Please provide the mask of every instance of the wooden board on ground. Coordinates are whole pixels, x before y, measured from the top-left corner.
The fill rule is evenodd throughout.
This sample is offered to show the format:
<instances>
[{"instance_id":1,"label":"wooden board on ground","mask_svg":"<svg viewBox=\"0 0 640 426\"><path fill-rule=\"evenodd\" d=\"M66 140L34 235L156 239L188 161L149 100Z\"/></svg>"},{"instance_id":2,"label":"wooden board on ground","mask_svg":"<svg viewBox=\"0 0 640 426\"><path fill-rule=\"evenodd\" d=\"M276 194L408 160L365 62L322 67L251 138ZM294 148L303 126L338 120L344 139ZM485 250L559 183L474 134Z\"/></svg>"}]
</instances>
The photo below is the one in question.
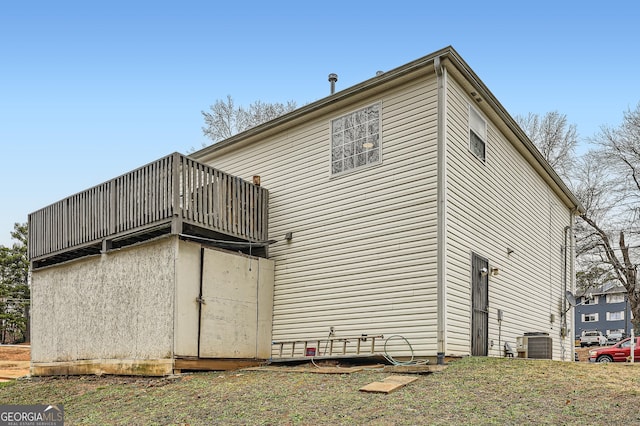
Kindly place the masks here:
<instances>
[{"instance_id":1,"label":"wooden board on ground","mask_svg":"<svg viewBox=\"0 0 640 426\"><path fill-rule=\"evenodd\" d=\"M362 367L289 367L268 367L259 367L245 368L244 371L259 371L282 372L301 373L324 374L349 374L362 371Z\"/></svg>"},{"instance_id":2,"label":"wooden board on ground","mask_svg":"<svg viewBox=\"0 0 640 426\"><path fill-rule=\"evenodd\" d=\"M414 376L406 376L394 375L386 378L381 382L373 382L362 387L363 388L358 389L363 392L383 393L387 394L392 392L403 387L412 382L418 380L418 378Z\"/></svg>"},{"instance_id":3,"label":"wooden board on ground","mask_svg":"<svg viewBox=\"0 0 640 426\"><path fill-rule=\"evenodd\" d=\"M448 366L444 365L392 365L390 366L385 366L383 371L386 372L394 373L425 374L443 371Z\"/></svg>"},{"instance_id":4,"label":"wooden board on ground","mask_svg":"<svg viewBox=\"0 0 640 426\"><path fill-rule=\"evenodd\" d=\"M30 366L30 361L0 361L0 380L7 381L26 376L29 374Z\"/></svg>"}]
</instances>

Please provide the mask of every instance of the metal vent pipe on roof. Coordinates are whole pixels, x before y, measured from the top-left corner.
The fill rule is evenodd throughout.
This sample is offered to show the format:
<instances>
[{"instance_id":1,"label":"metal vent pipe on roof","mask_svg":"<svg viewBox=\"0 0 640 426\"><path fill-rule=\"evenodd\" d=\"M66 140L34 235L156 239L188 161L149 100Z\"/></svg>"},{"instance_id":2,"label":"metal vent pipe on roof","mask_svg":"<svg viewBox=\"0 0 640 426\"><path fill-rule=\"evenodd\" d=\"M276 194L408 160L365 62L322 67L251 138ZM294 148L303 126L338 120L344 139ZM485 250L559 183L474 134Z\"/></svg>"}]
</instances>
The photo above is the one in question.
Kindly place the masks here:
<instances>
[{"instance_id":1,"label":"metal vent pipe on roof","mask_svg":"<svg viewBox=\"0 0 640 426\"><path fill-rule=\"evenodd\" d=\"M335 84L338 80L338 75L334 73L330 73L328 77L328 80L331 84L330 89L330 93L333 94L335 93Z\"/></svg>"}]
</instances>

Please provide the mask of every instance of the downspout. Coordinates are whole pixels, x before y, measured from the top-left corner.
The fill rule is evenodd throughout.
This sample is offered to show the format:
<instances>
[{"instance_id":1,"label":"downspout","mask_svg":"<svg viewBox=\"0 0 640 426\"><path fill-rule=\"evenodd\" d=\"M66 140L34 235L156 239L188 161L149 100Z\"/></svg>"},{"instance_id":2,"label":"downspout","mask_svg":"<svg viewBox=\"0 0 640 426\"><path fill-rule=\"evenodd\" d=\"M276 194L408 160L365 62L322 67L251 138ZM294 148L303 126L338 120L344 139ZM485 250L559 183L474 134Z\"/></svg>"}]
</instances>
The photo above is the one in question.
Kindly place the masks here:
<instances>
[{"instance_id":1,"label":"downspout","mask_svg":"<svg viewBox=\"0 0 640 426\"><path fill-rule=\"evenodd\" d=\"M446 136L447 114L446 94L447 78L446 68L442 65L440 57L435 57L434 64L437 81L437 364L443 364L446 351L446 206L446 179L447 175L446 162Z\"/></svg>"}]
</instances>

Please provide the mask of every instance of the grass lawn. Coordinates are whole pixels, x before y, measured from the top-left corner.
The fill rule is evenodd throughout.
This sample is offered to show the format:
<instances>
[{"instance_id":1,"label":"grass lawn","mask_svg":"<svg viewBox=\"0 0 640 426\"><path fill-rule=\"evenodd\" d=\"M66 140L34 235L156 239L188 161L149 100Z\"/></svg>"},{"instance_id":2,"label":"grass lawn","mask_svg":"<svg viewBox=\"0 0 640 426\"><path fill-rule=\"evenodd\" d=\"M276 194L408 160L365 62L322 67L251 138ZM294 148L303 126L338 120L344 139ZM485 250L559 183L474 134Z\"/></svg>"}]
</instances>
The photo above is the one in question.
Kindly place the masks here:
<instances>
[{"instance_id":1,"label":"grass lawn","mask_svg":"<svg viewBox=\"0 0 640 426\"><path fill-rule=\"evenodd\" d=\"M640 424L640 365L571 363L554 361L470 357L452 363L443 372L419 376L419 380L391 394L372 394L357 391L363 385L386 378L390 373L371 371L337 375L279 372L245 371L186 374L175 378L100 377L34 378L0 384L0 404L64 404L66 424L126 425L169 424L209 425L376 425L467 424L471 425L572 424L589 425Z\"/></svg>"}]
</instances>

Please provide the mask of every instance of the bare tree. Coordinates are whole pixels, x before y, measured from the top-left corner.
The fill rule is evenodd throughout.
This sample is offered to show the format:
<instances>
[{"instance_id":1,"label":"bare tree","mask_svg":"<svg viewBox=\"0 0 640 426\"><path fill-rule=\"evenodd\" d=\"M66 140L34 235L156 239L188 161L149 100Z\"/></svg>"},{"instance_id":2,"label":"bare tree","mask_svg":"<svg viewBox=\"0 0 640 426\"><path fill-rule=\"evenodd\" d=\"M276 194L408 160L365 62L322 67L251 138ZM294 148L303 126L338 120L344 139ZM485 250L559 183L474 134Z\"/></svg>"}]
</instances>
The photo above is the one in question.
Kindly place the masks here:
<instances>
[{"instance_id":1,"label":"bare tree","mask_svg":"<svg viewBox=\"0 0 640 426\"><path fill-rule=\"evenodd\" d=\"M240 132L237 120L238 113L235 107L234 102L230 95L227 95L226 101L221 100L217 100L214 104L210 106L211 113L202 111L206 126L202 128L204 135L212 139L214 142L225 139L236 133Z\"/></svg>"},{"instance_id":2,"label":"bare tree","mask_svg":"<svg viewBox=\"0 0 640 426\"><path fill-rule=\"evenodd\" d=\"M569 181L569 174L573 167L578 138L575 124L569 124L565 115L555 111L545 113L542 117L538 114L529 113L526 117L516 115L515 119L542 154L547 161L561 177Z\"/></svg>"},{"instance_id":3,"label":"bare tree","mask_svg":"<svg viewBox=\"0 0 640 426\"><path fill-rule=\"evenodd\" d=\"M243 110L240 108L243 119L243 125L245 126L245 130L247 129L269 121L294 110L297 106L294 101L289 101L285 104L279 103L265 103L258 100L249 105L248 110Z\"/></svg>"},{"instance_id":4,"label":"bare tree","mask_svg":"<svg viewBox=\"0 0 640 426\"><path fill-rule=\"evenodd\" d=\"M285 104L281 103L267 103L260 101L255 101L246 109L241 106L237 108L231 96L228 94L226 100L218 100L211 106L209 112L201 111L206 125L202 129L205 136L209 137L214 143L228 138L234 135L271 120L296 109L297 105L294 101L289 101Z\"/></svg>"},{"instance_id":5,"label":"bare tree","mask_svg":"<svg viewBox=\"0 0 640 426\"><path fill-rule=\"evenodd\" d=\"M577 142L576 126L567 122L566 116L553 111L541 116L532 113L526 117L516 116L517 121L551 166L567 181L585 209L576 224L576 251L578 259L578 276L581 286L597 285L615 279L625 287L633 316L632 322L636 331L640 335L640 286L637 279L637 269L640 258L638 251L640 247L639 225L640 209L640 103L635 110L624 113L623 123L618 127L603 126L598 134L589 140L594 148L579 159L574 155Z\"/></svg>"},{"instance_id":6,"label":"bare tree","mask_svg":"<svg viewBox=\"0 0 640 426\"><path fill-rule=\"evenodd\" d=\"M628 110L624 113L623 123L618 127L603 126L599 134L592 138L593 142L600 147L597 153L599 159L607 165L617 184L615 189L619 200L629 207L628 212L633 216L632 220L637 221L640 207L640 102L634 111Z\"/></svg>"},{"instance_id":7,"label":"bare tree","mask_svg":"<svg viewBox=\"0 0 640 426\"><path fill-rule=\"evenodd\" d=\"M640 229L639 224L640 176L640 103L635 110L625 112L622 124L618 127L603 126L600 132L590 140L597 148L585 155L580 164L578 178L573 188L586 210L581 216L583 223L578 225L578 244L583 260L592 267L607 266L615 278L625 287L633 317L632 321L635 331L640 334L640 287L637 277L637 270L640 259Z\"/></svg>"}]
</instances>

